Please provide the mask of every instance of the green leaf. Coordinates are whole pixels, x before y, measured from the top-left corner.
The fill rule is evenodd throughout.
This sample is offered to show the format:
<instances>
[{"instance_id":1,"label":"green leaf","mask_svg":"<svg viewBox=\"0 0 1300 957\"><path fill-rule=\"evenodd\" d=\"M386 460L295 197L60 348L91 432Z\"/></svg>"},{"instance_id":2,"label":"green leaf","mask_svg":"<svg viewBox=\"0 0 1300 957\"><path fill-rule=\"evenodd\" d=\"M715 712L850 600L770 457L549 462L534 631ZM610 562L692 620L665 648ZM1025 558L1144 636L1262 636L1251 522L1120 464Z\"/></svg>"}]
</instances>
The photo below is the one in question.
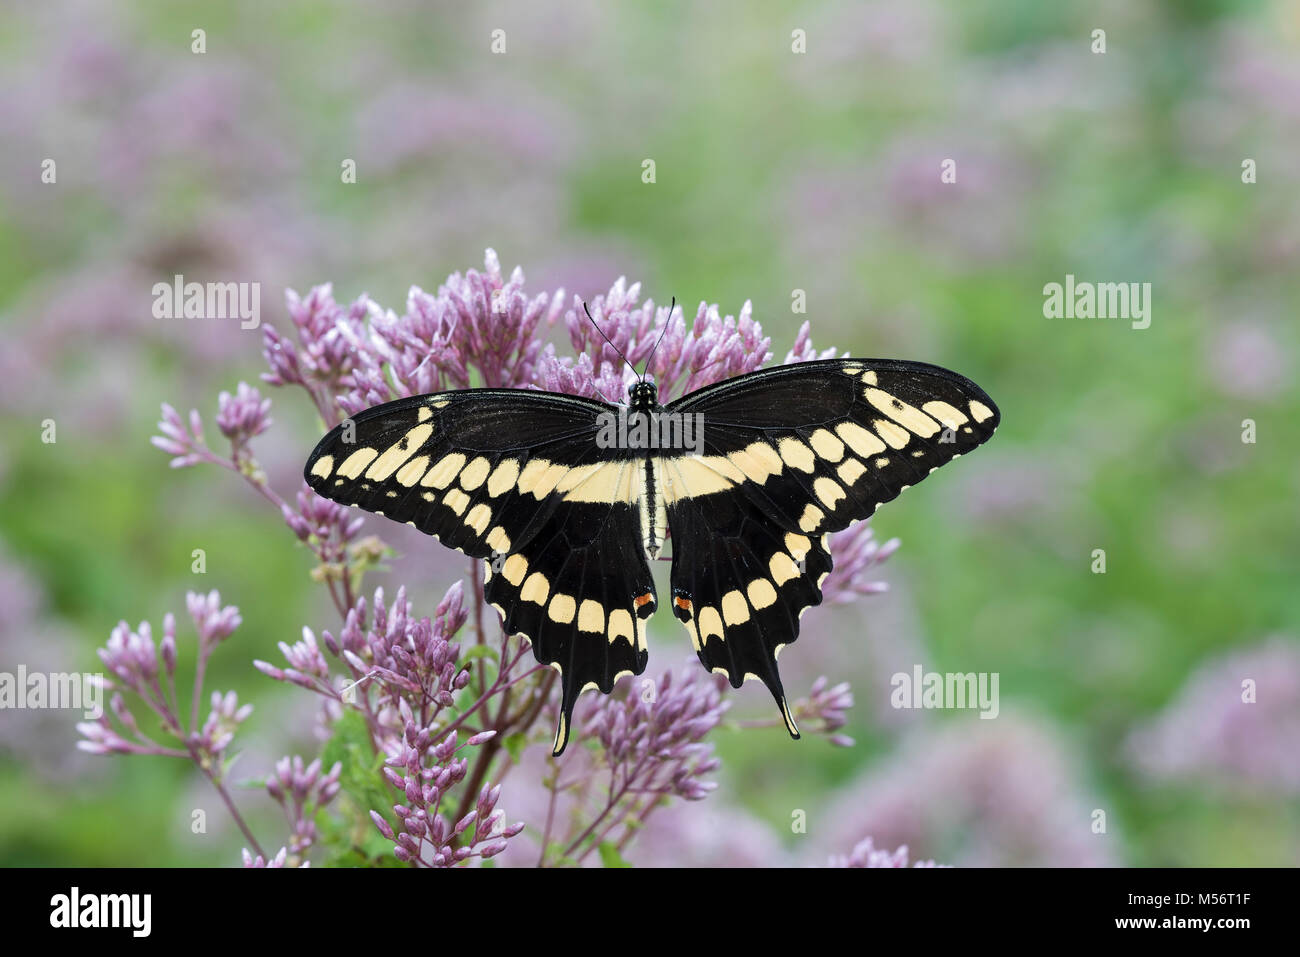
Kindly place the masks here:
<instances>
[{"instance_id":1,"label":"green leaf","mask_svg":"<svg viewBox=\"0 0 1300 957\"><path fill-rule=\"evenodd\" d=\"M528 743L528 735L524 732L516 732L505 737L501 743L510 756L512 763L519 763L521 758L522 753Z\"/></svg>"},{"instance_id":2,"label":"green leaf","mask_svg":"<svg viewBox=\"0 0 1300 957\"><path fill-rule=\"evenodd\" d=\"M328 810L323 810L316 816L321 835L320 844L327 853L325 861L326 866L379 867L403 866L393 855L392 844L377 831L368 813L373 809L384 815L392 827L395 821L390 811L395 797L381 775L383 757L374 753L364 715L353 709L347 709L334 725L333 734L322 749L321 762L327 769L337 762L342 765L340 777L340 794Z\"/></svg>"},{"instance_id":3,"label":"green leaf","mask_svg":"<svg viewBox=\"0 0 1300 957\"><path fill-rule=\"evenodd\" d=\"M544 855L544 862L543 866L552 868L575 867L580 866L577 860L564 854L564 843L553 839L547 845Z\"/></svg>"},{"instance_id":4,"label":"green leaf","mask_svg":"<svg viewBox=\"0 0 1300 957\"><path fill-rule=\"evenodd\" d=\"M481 645L474 645L461 653L460 658L460 663L462 667L468 662L481 658L489 658L494 662L499 662L499 652L494 648L488 645L485 644Z\"/></svg>"},{"instance_id":5,"label":"green leaf","mask_svg":"<svg viewBox=\"0 0 1300 957\"><path fill-rule=\"evenodd\" d=\"M604 867L611 868L631 868L631 864L623 858L615 844L609 841L602 841L598 847L598 851Z\"/></svg>"}]
</instances>

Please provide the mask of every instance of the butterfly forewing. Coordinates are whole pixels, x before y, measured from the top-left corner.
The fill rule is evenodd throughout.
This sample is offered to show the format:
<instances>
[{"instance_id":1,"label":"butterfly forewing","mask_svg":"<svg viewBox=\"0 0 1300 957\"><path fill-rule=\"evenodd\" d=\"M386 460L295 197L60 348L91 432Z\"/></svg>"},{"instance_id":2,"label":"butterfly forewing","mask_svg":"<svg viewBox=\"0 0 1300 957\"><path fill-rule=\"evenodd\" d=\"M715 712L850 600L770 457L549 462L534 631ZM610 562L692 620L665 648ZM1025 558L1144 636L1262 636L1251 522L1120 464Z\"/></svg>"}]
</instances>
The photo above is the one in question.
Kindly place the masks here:
<instances>
[{"instance_id":1,"label":"butterfly forewing","mask_svg":"<svg viewBox=\"0 0 1300 957\"><path fill-rule=\"evenodd\" d=\"M308 484L322 496L409 523L453 548L484 561L485 597L501 615L508 633L528 636L539 661L558 667L562 675L563 705L554 751L564 750L575 700L589 686L608 692L621 673L641 674L646 665L644 620L655 608L653 581L640 542L638 510L645 462L630 451L597 444L597 415L612 408L592 400L524 390L468 390L402 399L369 409L325 435L303 470Z\"/></svg>"},{"instance_id":2,"label":"butterfly forewing","mask_svg":"<svg viewBox=\"0 0 1300 957\"><path fill-rule=\"evenodd\" d=\"M672 543L672 609L685 626L705 667L725 672L735 687L751 676L763 681L777 699L791 734L798 736L785 702L775 659L781 648L797 638L802 611L821 602L821 583L833 567L826 536L874 513L876 508L954 458L988 440L999 421L993 401L971 381L937 366L899 361L841 359L776 367L717 383L668 405L668 412L703 415L703 443L699 452L662 454L655 463L663 483Z\"/></svg>"}]
</instances>

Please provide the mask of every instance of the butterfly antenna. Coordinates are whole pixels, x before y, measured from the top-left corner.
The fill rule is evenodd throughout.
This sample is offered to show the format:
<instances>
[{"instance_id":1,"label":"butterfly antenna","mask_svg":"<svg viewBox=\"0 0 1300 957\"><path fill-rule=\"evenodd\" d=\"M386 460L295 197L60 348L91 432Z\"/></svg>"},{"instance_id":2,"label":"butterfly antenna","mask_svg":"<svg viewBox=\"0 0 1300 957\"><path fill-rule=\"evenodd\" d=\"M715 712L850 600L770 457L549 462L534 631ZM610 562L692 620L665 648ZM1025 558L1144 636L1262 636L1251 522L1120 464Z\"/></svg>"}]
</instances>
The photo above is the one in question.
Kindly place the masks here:
<instances>
[{"instance_id":1,"label":"butterfly antenna","mask_svg":"<svg viewBox=\"0 0 1300 957\"><path fill-rule=\"evenodd\" d=\"M665 336L671 322L672 315L675 308L675 296L673 296L670 306L669 312L662 331L653 348L646 362L645 371L642 375L640 380L644 381L646 373L649 375L650 365L654 355Z\"/></svg>"},{"instance_id":2,"label":"butterfly antenna","mask_svg":"<svg viewBox=\"0 0 1300 957\"><path fill-rule=\"evenodd\" d=\"M606 334L600 328L592 316L584 300L583 306L587 316L592 324L604 339L610 346L620 357L629 368L636 375L635 369L620 350L616 347Z\"/></svg>"}]
</instances>

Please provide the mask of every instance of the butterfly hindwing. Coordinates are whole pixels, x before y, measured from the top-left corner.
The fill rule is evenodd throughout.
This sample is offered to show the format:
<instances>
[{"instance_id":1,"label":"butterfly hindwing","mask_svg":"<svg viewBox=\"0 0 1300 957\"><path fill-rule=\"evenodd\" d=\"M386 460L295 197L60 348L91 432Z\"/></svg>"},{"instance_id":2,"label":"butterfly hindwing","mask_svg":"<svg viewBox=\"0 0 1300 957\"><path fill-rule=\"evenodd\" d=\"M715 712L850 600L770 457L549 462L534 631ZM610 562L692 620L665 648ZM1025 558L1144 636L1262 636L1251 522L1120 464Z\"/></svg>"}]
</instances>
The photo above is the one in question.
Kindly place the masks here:
<instances>
[{"instance_id":1,"label":"butterfly hindwing","mask_svg":"<svg viewBox=\"0 0 1300 957\"><path fill-rule=\"evenodd\" d=\"M645 621L656 608L655 589L645 554L642 550L635 505L622 500L607 504L583 503L555 509L532 536L528 548L488 565L485 597L501 615L508 633L529 635L539 659L558 667L562 678L561 716L553 750L558 756L567 742L574 706L581 693L591 687L608 694L622 674L642 674L647 664ZM645 467L642 462L629 460L621 467L630 473Z\"/></svg>"},{"instance_id":2,"label":"butterfly hindwing","mask_svg":"<svg viewBox=\"0 0 1300 957\"><path fill-rule=\"evenodd\" d=\"M803 609L822 601L817 582L830 568L830 560L821 544L795 532L787 532L769 519L752 499L738 495L680 499L669 509L673 557L671 572L673 614L684 624L698 656L708 670L725 672L734 688L753 676L762 680L775 697L792 736L799 735L786 703L776 663L781 648L796 638Z\"/></svg>"},{"instance_id":3,"label":"butterfly hindwing","mask_svg":"<svg viewBox=\"0 0 1300 957\"><path fill-rule=\"evenodd\" d=\"M590 685L609 692L620 673L641 673L646 665L644 620L655 608L653 583L640 542L638 511L644 463L626 450L601 448L596 440L598 415L612 408L592 400L534 391L484 389L443 393L398 400L366 410L327 433L309 459L303 475L319 495L409 523L453 548L485 561L485 598L498 610L509 633L528 636L538 660L561 670L564 705L554 748L559 754L567 741L574 701Z\"/></svg>"},{"instance_id":4,"label":"butterfly hindwing","mask_svg":"<svg viewBox=\"0 0 1300 957\"><path fill-rule=\"evenodd\" d=\"M770 368L718 383L669 404L666 412L703 415L702 446L698 453L664 453L656 462L662 478L673 547L672 598L674 614L683 621L705 668L724 670L736 687L748 676L761 678L779 701L790 733L797 734L784 700L776 664L778 650L797 638L801 611L821 601L821 584L833 565L825 536L873 515L875 509L944 464L989 439L1000 419L992 400L971 381L939 367L902 361L835 359Z\"/></svg>"}]
</instances>

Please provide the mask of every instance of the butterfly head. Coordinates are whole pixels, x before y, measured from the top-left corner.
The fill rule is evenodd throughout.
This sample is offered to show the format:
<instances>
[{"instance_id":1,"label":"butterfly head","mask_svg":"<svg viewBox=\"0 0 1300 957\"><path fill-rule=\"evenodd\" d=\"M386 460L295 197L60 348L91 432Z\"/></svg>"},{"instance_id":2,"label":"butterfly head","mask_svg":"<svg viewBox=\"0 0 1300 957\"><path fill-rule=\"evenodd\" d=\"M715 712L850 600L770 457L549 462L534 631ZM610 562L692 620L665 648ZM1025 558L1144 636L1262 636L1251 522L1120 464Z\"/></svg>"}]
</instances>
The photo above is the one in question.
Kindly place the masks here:
<instances>
[{"instance_id":1,"label":"butterfly head","mask_svg":"<svg viewBox=\"0 0 1300 957\"><path fill-rule=\"evenodd\" d=\"M668 330L675 308L675 295L669 307L668 316L646 362L646 371L640 374L636 383L629 387L629 395L633 409L658 409L657 387L652 383L646 381L654 355ZM587 304L583 302L584 311L592 325L605 341L620 357L635 376L637 370L612 341L592 316Z\"/></svg>"},{"instance_id":2,"label":"butterfly head","mask_svg":"<svg viewBox=\"0 0 1300 957\"><path fill-rule=\"evenodd\" d=\"M640 380L630 385L628 391L630 404L633 409L653 409L658 407L657 394L657 386L652 382Z\"/></svg>"}]
</instances>

